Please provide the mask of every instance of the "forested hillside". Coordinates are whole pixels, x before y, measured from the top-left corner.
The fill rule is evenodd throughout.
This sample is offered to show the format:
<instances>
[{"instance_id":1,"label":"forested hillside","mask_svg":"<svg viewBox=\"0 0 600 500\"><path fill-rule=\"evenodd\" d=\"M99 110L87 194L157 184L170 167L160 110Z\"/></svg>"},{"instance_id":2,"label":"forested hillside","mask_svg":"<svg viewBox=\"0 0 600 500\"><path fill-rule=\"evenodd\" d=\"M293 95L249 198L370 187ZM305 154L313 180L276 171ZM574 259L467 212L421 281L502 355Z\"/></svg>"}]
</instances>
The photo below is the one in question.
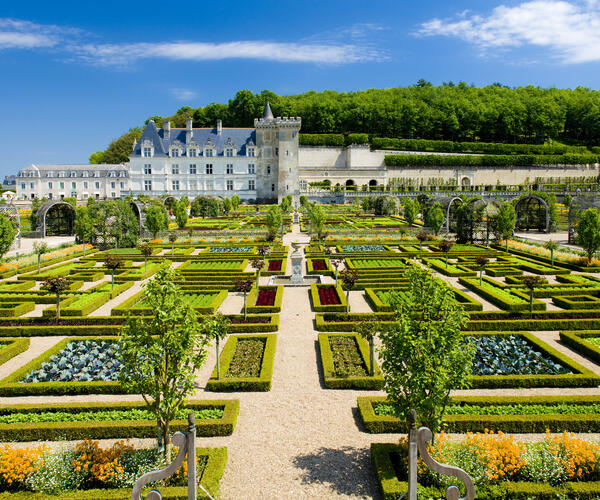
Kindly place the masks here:
<instances>
[{"instance_id":1,"label":"forested hillside","mask_svg":"<svg viewBox=\"0 0 600 500\"><path fill-rule=\"evenodd\" d=\"M584 88L569 89L543 88L533 86L510 88L496 84L484 87L470 86L464 83L435 86L421 80L414 86L344 93L329 91L280 96L266 90L257 95L248 90L241 90L227 104L213 103L197 108L183 107L170 117L151 116L160 127L164 118L170 118L173 127L184 127L186 116L193 116L194 127L213 127L219 118L225 127L252 127L254 118L260 116L268 99L276 116L301 116L303 133L366 133L376 137L433 139L455 141L477 141L540 144L550 139L589 145L600 145L600 91ZM103 154L94 154L93 162L105 161L109 163L127 161L133 137L139 137L140 129L136 127L112 143Z\"/></svg>"}]
</instances>

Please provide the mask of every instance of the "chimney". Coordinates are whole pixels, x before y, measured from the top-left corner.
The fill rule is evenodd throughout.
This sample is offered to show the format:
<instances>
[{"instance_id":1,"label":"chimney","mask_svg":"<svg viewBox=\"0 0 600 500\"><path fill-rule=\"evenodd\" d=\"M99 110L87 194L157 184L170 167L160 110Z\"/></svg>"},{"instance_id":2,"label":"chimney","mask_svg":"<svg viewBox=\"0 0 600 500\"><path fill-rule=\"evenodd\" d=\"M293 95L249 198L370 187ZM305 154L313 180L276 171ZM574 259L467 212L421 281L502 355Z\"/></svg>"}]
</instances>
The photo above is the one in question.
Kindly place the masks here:
<instances>
[{"instance_id":1,"label":"chimney","mask_svg":"<svg viewBox=\"0 0 600 500\"><path fill-rule=\"evenodd\" d=\"M170 120L169 122L168 120L163 122L163 138L165 139L169 139L170 137Z\"/></svg>"},{"instance_id":2,"label":"chimney","mask_svg":"<svg viewBox=\"0 0 600 500\"><path fill-rule=\"evenodd\" d=\"M220 120L217 120L217 124L216 128L217 132L217 135L221 135L222 131L222 120L218 119Z\"/></svg>"},{"instance_id":3,"label":"chimney","mask_svg":"<svg viewBox=\"0 0 600 500\"><path fill-rule=\"evenodd\" d=\"M191 117L187 117L189 118L186 118L186 144L190 143L192 139L192 125L193 121Z\"/></svg>"}]
</instances>

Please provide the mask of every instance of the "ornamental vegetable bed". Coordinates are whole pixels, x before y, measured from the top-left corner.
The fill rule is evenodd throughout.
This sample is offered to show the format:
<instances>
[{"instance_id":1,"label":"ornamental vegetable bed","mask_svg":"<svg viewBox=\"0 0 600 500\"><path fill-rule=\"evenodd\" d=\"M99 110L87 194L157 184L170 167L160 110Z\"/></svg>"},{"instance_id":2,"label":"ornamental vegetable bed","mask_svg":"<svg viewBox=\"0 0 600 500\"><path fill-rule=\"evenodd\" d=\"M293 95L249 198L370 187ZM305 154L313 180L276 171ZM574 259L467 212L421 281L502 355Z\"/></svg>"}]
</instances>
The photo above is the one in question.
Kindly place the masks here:
<instances>
[{"instance_id":1,"label":"ornamental vegetable bed","mask_svg":"<svg viewBox=\"0 0 600 500\"><path fill-rule=\"evenodd\" d=\"M217 380L217 373L216 366L206 386L206 390L213 391L233 392L238 391L270 391L276 343L276 335L230 335L220 355L221 373L221 378Z\"/></svg>"},{"instance_id":2,"label":"ornamental vegetable bed","mask_svg":"<svg viewBox=\"0 0 600 500\"><path fill-rule=\"evenodd\" d=\"M282 265L282 261L280 260L270 260L268 264L267 271L272 272L281 271Z\"/></svg>"},{"instance_id":3,"label":"ornamental vegetable bed","mask_svg":"<svg viewBox=\"0 0 600 500\"><path fill-rule=\"evenodd\" d=\"M253 288L248 295L247 300L247 311L253 313L273 313L280 312L283 298L283 286L279 285L270 286L261 286L257 289Z\"/></svg>"},{"instance_id":4,"label":"ornamental vegetable bed","mask_svg":"<svg viewBox=\"0 0 600 500\"><path fill-rule=\"evenodd\" d=\"M311 284L310 294L313 308L316 311L323 312L328 311L332 312L337 311L345 311L347 307L346 304L346 298L341 286L317 284Z\"/></svg>"},{"instance_id":5,"label":"ornamental vegetable bed","mask_svg":"<svg viewBox=\"0 0 600 500\"><path fill-rule=\"evenodd\" d=\"M213 247L208 250L208 253L247 253L252 252L253 248L251 247Z\"/></svg>"},{"instance_id":6,"label":"ornamental vegetable bed","mask_svg":"<svg viewBox=\"0 0 600 500\"><path fill-rule=\"evenodd\" d=\"M313 268L316 271L322 271L327 270L327 267L324 259L314 259L312 260Z\"/></svg>"},{"instance_id":7,"label":"ornamental vegetable bed","mask_svg":"<svg viewBox=\"0 0 600 500\"><path fill-rule=\"evenodd\" d=\"M26 405L4 405L0 410L0 441L23 441L97 438L156 437L156 418L147 408L145 402L135 402L87 403L58 403L51 406L30 404ZM187 428L188 412L193 411L196 418L196 431L198 436L224 436L232 433L236 423L239 410L239 400L235 399L226 400L188 400L172 422L173 430L183 430Z\"/></svg>"},{"instance_id":8,"label":"ornamental vegetable bed","mask_svg":"<svg viewBox=\"0 0 600 500\"><path fill-rule=\"evenodd\" d=\"M341 250L348 252L363 252L382 251L386 251L385 247L381 245L341 245Z\"/></svg>"},{"instance_id":9,"label":"ornamental vegetable bed","mask_svg":"<svg viewBox=\"0 0 600 500\"><path fill-rule=\"evenodd\" d=\"M355 333L337 333L335 334L319 334L319 344L324 380L324 387L332 389L365 389L380 390L383 386L383 377L378 365L375 364L374 376L370 376L370 360L368 343Z\"/></svg>"}]
</instances>

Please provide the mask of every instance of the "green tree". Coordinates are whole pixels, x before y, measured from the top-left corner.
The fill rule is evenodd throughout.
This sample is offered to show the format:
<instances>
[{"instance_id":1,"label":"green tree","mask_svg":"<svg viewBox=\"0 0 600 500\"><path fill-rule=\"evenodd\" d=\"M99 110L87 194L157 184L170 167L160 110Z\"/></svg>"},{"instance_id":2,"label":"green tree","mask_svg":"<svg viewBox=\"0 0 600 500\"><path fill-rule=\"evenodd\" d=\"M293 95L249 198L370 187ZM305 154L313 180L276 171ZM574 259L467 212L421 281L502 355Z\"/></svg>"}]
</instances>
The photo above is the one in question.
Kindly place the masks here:
<instances>
[{"instance_id":1,"label":"green tree","mask_svg":"<svg viewBox=\"0 0 600 500\"><path fill-rule=\"evenodd\" d=\"M235 290L244 294L244 320L247 316L247 293L252 289L253 283L253 278L249 276L238 276L235 280Z\"/></svg>"},{"instance_id":2,"label":"green tree","mask_svg":"<svg viewBox=\"0 0 600 500\"><path fill-rule=\"evenodd\" d=\"M60 304L61 300L60 297L62 292L67 289L68 285L67 279L63 277L50 277L42 283L42 288L56 295L56 310L57 320L60 320Z\"/></svg>"},{"instance_id":3,"label":"green tree","mask_svg":"<svg viewBox=\"0 0 600 500\"><path fill-rule=\"evenodd\" d=\"M412 226L415 222L418 216L419 208L417 202L407 196L404 200L402 204L404 213L403 214L405 219L408 224Z\"/></svg>"},{"instance_id":4,"label":"green tree","mask_svg":"<svg viewBox=\"0 0 600 500\"><path fill-rule=\"evenodd\" d=\"M90 203L88 198L87 210L92 221L92 238L91 243L100 248L106 249L112 246L120 248L133 248L137 243L139 232L139 222L134 213L129 203L121 200L110 200L99 202L94 201Z\"/></svg>"},{"instance_id":5,"label":"green tree","mask_svg":"<svg viewBox=\"0 0 600 500\"><path fill-rule=\"evenodd\" d=\"M256 271L256 279L257 291L258 293L259 276L261 269L265 266L265 262L263 258L256 257L256 258L251 259L250 264L252 268Z\"/></svg>"},{"instance_id":6,"label":"green tree","mask_svg":"<svg viewBox=\"0 0 600 500\"><path fill-rule=\"evenodd\" d=\"M138 249L143 256L144 256L145 270L144 272L147 272L147 265L148 257L152 255L153 251L153 250L150 244L146 243L141 243L143 244L138 245Z\"/></svg>"},{"instance_id":7,"label":"green tree","mask_svg":"<svg viewBox=\"0 0 600 500\"><path fill-rule=\"evenodd\" d=\"M178 238L177 234L175 233L170 233L168 238L172 245L172 256L174 256L174 245Z\"/></svg>"},{"instance_id":8,"label":"green tree","mask_svg":"<svg viewBox=\"0 0 600 500\"><path fill-rule=\"evenodd\" d=\"M144 299L153 313L150 318L129 317L121 333L119 340L119 353L122 364L120 379L122 386L128 391L142 395L148 409L156 416L159 447L164 446L164 459L168 464L171 458L170 427L172 421L189 396L196 392L196 372L205 363L208 340L199 322L198 317L177 284L181 279L175 270L163 267L157 273L145 286Z\"/></svg>"},{"instance_id":9,"label":"green tree","mask_svg":"<svg viewBox=\"0 0 600 500\"><path fill-rule=\"evenodd\" d=\"M375 198L373 202L374 211L375 215L380 216L388 216L397 214L398 212L399 203L397 198L393 196L389 195L383 195Z\"/></svg>"},{"instance_id":10,"label":"green tree","mask_svg":"<svg viewBox=\"0 0 600 500\"><path fill-rule=\"evenodd\" d=\"M340 273L342 280L343 285L346 289L346 314L350 313L350 304L349 297L350 291L354 288L359 277L358 271L355 269L345 269Z\"/></svg>"},{"instance_id":11,"label":"green tree","mask_svg":"<svg viewBox=\"0 0 600 500\"><path fill-rule=\"evenodd\" d=\"M14 242L15 238L17 234L17 230L15 226L9 216L5 213L0 213L0 258L2 258L10 249Z\"/></svg>"},{"instance_id":12,"label":"green tree","mask_svg":"<svg viewBox=\"0 0 600 500\"><path fill-rule=\"evenodd\" d=\"M530 299L530 316L533 317L533 307L534 289L538 286L543 283L542 278L538 276L532 275L528 275L523 278L523 282L525 286L529 289Z\"/></svg>"},{"instance_id":13,"label":"green tree","mask_svg":"<svg viewBox=\"0 0 600 500\"><path fill-rule=\"evenodd\" d=\"M168 229L168 216L165 208L162 205L154 204L147 208L146 209L146 216L145 223L146 227L155 240L161 230L165 230Z\"/></svg>"},{"instance_id":14,"label":"green tree","mask_svg":"<svg viewBox=\"0 0 600 500\"><path fill-rule=\"evenodd\" d=\"M204 320L201 326L202 331L205 336L210 339L215 339L216 357L217 379L220 379L220 341L224 339L228 334L231 323L227 318L220 313L215 313L217 314L207 316Z\"/></svg>"},{"instance_id":15,"label":"green tree","mask_svg":"<svg viewBox=\"0 0 600 500\"><path fill-rule=\"evenodd\" d=\"M109 164L116 164L128 162L133 150L133 144L134 140L139 141L142 131L140 127L136 127L131 129L119 138L112 141L104 152L103 158L103 162Z\"/></svg>"},{"instance_id":16,"label":"green tree","mask_svg":"<svg viewBox=\"0 0 600 500\"><path fill-rule=\"evenodd\" d=\"M582 213L577 228L577 240L587 254L588 265L589 263L590 265L594 255L600 248L600 214L596 208L589 208Z\"/></svg>"},{"instance_id":17,"label":"green tree","mask_svg":"<svg viewBox=\"0 0 600 500\"><path fill-rule=\"evenodd\" d=\"M274 240L277 233L282 224L283 219L283 215L279 206L272 206L267 213L266 219L267 233L267 239L270 241Z\"/></svg>"},{"instance_id":18,"label":"green tree","mask_svg":"<svg viewBox=\"0 0 600 500\"><path fill-rule=\"evenodd\" d=\"M439 247L441 251L445 253L445 264L447 270L448 264L448 255L450 250L454 244L454 242L449 240L443 240L439 243Z\"/></svg>"},{"instance_id":19,"label":"green tree","mask_svg":"<svg viewBox=\"0 0 600 500\"><path fill-rule=\"evenodd\" d=\"M508 240L514 231L516 223L516 213L513 204L509 202L503 202L500 206L495 219L495 228L497 237L506 241L506 252L508 252Z\"/></svg>"},{"instance_id":20,"label":"green tree","mask_svg":"<svg viewBox=\"0 0 600 500\"><path fill-rule=\"evenodd\" d=\"M89 163L92 164L100 164L104 163L104 151L100 150L90 154L89 159Z\"/></svg>"},{"instance_id":21,"label":"green tree","mask_svg":"<svg viewBox=\"0 0 600 500\"><path fill-rule=\"evenodd\" d=\"M364 212L367 213L372 209L372 201L370 196L365 196L362 201L361 203L361 207Z\"/></svg>"},{"instance_id":22,"label":"green tree","mask_svg":"<svg viewBox=\"0 0 600 500\"><path fill-rule=\"evenodd\" d=\"M309 205L308 212L312 232L318 236L316 237L320 240L323 233L326 220L326 216L325 212L321 206L314 203Z\"/></svg>"},{"instance_id":23,"label":"green tree","mask_svg":"<svg viewBox=\"0 0 600 500\"><path fill-rule=\"evenodd\" d=\"M435 202L429 209L426 213L425 220L426 225L433 230L435 235L438 235L440 230L443 225L445 221L445 214L439 202Z\"/></svg>"},{"instance_id":24,"label":"green tree","mask_svg":"<svg viewBox=\"0 0 600 500\"><path fill-rule=\"evenodd\" d=\"M549 240L544 244L544 248L545 248L550 251L551 255L551 267L554 267L554 251L558 249L559 246L557 242L553 240Z\"/></svg>"},{"instance_id":25,"label":"green tree","mask_svg":"<svg viewBox=\"0 0 600 500\"><path fill-rule=\"evenodd\" d=\"M567 192L564 196L563 203L566 208L569 208L571 204L572 200L572 196L568 193Z\"/></svg>"},{"instance_id":26,"label":"green tree","mask_svg":"<svg viewBox=\"0 0 600 500\"><path fill-rule=\"evenodd\" d=\"M41 255L42 255L49 252L50 250L49 246L44 242L34 242L33 247L34 252L37 256L38 274L40 274L41 262Z\"/></svg>"},{"instance_id":27,"label":"green tree","mask_svg":"<svg viewBox=\"0 0 600 500\"><path fill-rule=\"evenodd\" d=\"M291 199L286 196L282 198L280 205L281 210L284 214L288 214L291 208Z\"/></svg>"},{"instance_id":28,"label":"green tree","mask_svg":"<svg viewBox=\"0 0 600 500\"><path fill-rule=\"evenodd\" d=\"M486 265L488 264L489 260L485 255L477 255L475 259L476 263L479 268L480 273L479 274L479 285L482 286L482 276Z\"/></svg>"},{"instance_id":29,"label":"green tree","mask_svg":"<svg viewBox=\"0 0 600 500\"><path fill-rule=\"evenodd\" d=\"M375 339L380 328L379 322L372 320L366 321L360 321L357 327L357 331L364 339L368 341L369 345L369 357L370 361L369 365L370 371L369 371L371 376L374 376L375 372Z\"/></svg>"},{"instance_id":30,"label":"green tree","mask_svg":"<svg viewBox=\"0 0 600 500\"><path fill-rule=\"evenodd\" d=\"M424 242L430 239L430 237L428 233L424 231L420 231L420 232L416 234L416 238L419 242L419 256L422 257L422 246Z\"/></svg>"},{"instance_id":31,"label":"green tree","mask_svg":"<svg viewBox=\"0 0 600 500\"><path fill-rule=\"evenodd\" d=\"M235 211L237 211L237 210L240 205L241 201L239 196L237 195L233 195L231 198L232 209Z\"/></svg>"},{"instance_id":32,"label":"green tree","mask_svg":"<svg viewBox=\"0 0 600 500\"><path fill-rule=\"evenodd\" d=\"M229 214L229 213L232 209L232 203L230 199L228 198L224 198L223 200L223 204L224 212L225 214Z\"/></svg>"},{"instance_id":33,"label":"green tree","mask_svg":"<svg viewBox=\"0 0 600 500\"><path fill-rule=\"evenodd\" d=\"M80 206L76 208L76 214L74 224L74 230L77 237L77 241L83 245L83 254L85 257L86 248L86 244L93 240L93 222L87 206Z\"/></svg>"},{"instance_id":34,"label":"green tree","mask_svg":"<svg viewBox=\"0 0 600 500\"><path fill-rule=\"evenodd\" d=\"M77 205L77 201L75 197L65 197L61 200L64 201L66 203L68 203L74 207L78 206Z\"/></svg>"},{"instance_id":35,"label":"green tree","mask_svg":"<svg viewBox=\"0 0 600 500\"><path fill-rule=\"evenodd\" d=\"M380 355L384 377L384 388L398 418L407 418L410 410L415 408L421 424L430 427L434 433L438 431L446 408L450 400L450 391L467 388L475 346L463 339L462 330L467 324L467 316L462 308L456 301L453 292L438 279L425 270L411 266L407 270L408 288L403 294L402 299L393 302L395 321L391 324L382 324L380 334L381 344Z\"/></svg>"},{"instance_id":36,"label":"green tree","mask_svg":"<svg viewBox=\"0 0 600 500\"><path fill-rule=\"evenodd\" d=\"M302 207L306 207L307 206L309 202L308 198L304 195L301 195L299 199L300 204Z\"/></svg>"},{"instance_id":37,"label":"green tree","mask_svg":"<svg viewBox=\"0 0 600 500\"><path fill-rule=\"evenodd\" d=\"M180 229L182 229L186 226L188 219L187 206L187 202L181 199L175 206L174 212L177 224ZM167 228L168 226L168 218L167 220Z\"/></svg>"}]
</instances>

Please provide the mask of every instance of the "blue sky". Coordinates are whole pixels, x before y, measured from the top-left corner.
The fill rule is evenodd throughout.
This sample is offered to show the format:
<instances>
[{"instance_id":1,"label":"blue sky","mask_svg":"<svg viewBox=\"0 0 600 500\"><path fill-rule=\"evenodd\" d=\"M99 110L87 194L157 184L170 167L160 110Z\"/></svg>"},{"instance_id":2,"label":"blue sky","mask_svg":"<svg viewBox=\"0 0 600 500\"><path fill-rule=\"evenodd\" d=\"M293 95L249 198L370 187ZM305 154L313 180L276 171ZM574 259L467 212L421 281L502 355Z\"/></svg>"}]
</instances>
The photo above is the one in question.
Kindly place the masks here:
<instances>
[{"instance_id":1,"label":"blue sky","mask_svg":"<svg viewBox=\"0 0 600 500\"><path fill-rule=\"evenodd\" d=\"M143 3L106 0L100 2L32 1L3 3L0 13L0 139L4 151L0 159L0 176L11 174L32 163L86 163L90 152L105 148L111 140L152 115L169 115L185 104L196 107L211 102L226 102L238 89L269 90L283 94L328 89L343 91L410 85L422 78L437 84L448 81L482 85L498 82L511 86L532 84L547 87L598 87L600 72L600 0L482 0L471 2L375 0L368 2L352 0L177 2L147 0Z\"/></svg>"}]
</instances>

